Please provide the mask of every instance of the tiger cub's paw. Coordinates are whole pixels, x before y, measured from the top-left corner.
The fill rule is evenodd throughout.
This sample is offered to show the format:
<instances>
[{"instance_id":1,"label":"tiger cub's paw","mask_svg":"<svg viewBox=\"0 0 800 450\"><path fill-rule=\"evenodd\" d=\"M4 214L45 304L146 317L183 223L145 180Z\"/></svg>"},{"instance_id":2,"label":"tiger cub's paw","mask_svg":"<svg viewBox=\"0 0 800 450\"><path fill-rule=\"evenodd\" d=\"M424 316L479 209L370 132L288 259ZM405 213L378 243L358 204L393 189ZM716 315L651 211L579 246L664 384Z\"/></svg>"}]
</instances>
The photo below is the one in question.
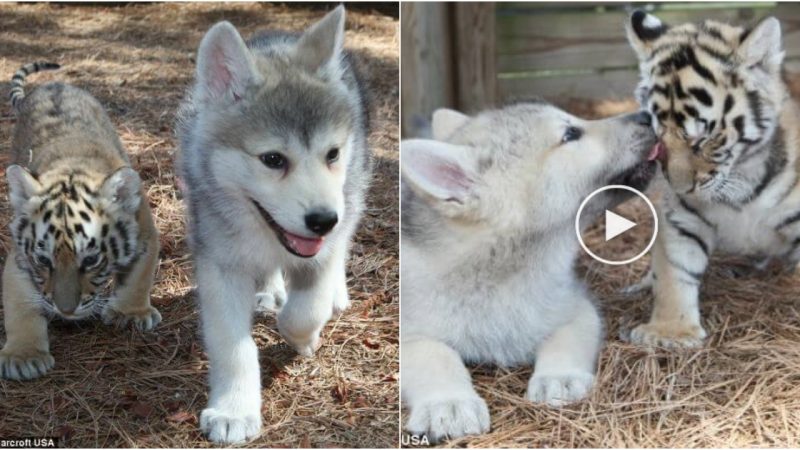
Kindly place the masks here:
<instances>
[{"instance_id":1,"label":"tiger cub's paw","mask_svg":"<svg viewBox=\"0 0 800 450\"><path fill-rule=\"evenodd\" d=\"M103 322L108 325L113 325L119 327L123 327L131 323L138 329L142 331L148 331L152 329L161 322L162 318L158 310L152 306L148 306L142 309L138 309L125 311L120 310L118 306L109 303L104 308L102 314Z\"/></svg>"},{"instance_id":2,"label":"tiger cub's paw","mask_svg":"<svg viewBox=\"0 0 800 450\"><path fill-rule=\"evenodd\" d=\"M54 367L54 358L50 353L37 350L17 350L4 348L0 352L0 378L16 380L31 380L42 376Z\"/></svg>"},{"instance_id":3,"label":"tiger cub's paw","mask_svg":"<svg viewBox=\"0 0 800 450\"><path fill-rule=\"evenodd\" d=\"M708 336L706 332L701 325L688 324L681 322L677 323L673 322L650 322L650 323L639 325L631 331L630 338L631 342L645 346L671 348L697 348L702 347L704 339Z\"/></svg>"}]
</instances>

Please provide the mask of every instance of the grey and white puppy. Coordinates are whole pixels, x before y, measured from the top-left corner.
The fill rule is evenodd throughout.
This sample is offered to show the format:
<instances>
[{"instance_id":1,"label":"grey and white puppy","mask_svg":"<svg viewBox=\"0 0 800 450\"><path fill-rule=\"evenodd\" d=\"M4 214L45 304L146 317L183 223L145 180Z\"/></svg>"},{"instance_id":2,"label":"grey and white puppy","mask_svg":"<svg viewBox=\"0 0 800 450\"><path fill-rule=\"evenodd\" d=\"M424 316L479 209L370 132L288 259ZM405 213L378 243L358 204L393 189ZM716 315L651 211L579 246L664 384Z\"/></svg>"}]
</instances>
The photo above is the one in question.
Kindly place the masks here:
<instances>
[{"instance_id":1,"label":"grey and white puppy","mask_svg":"<svg viewBox=\"0 0 800 450\"><path fill-rule=\"evenodd\" d=\"M573 223L581 201L594 190L608 184L625 184L642 190L655 173L656 141L647 112L595 121L582 120L545 103L517 104L471 117L447 109L435 112L432 127L433 139L415 139L402 142L401 317L402 321L401 390L404 405L410 410L406 430L437 440L487 432L491 424L486 403L474 390L464 362L512 366L536 364L526 395L528 400L558 406L587 397L594 382L595 365L602 341L602 323L590 292L573 271L579 245ZM606 195L585 210L595 216L624 200L626 196Z\"/></svg>"},{"instance_id":2,"label":"grey and white puppy","mask_svg":"<svg viewBox=\"0 0 800 450\"><path fill-rule=\"evenodd\" d=\"M177 163L186 188L191 247L194 257L203 334L210 365L210 405L201 413L200 426L213 442L240 443L257 435L261 425L260 375L257 348L251 334L253 313L260 308L278 310L277 323L281 335L300 355L311 356L319 346L320 331L333 314L343 311L349 305L345 268L350 242L364 208L365 195L371 176L371 161L367 145L368 118L364 92L348 55L343 50L345 10L340 6L301 34L267 33L245 42L229 22L220 22L209 30L199 46L195 86L179 112L179 135L182 149Z\"/></svg>"}]
</instances>

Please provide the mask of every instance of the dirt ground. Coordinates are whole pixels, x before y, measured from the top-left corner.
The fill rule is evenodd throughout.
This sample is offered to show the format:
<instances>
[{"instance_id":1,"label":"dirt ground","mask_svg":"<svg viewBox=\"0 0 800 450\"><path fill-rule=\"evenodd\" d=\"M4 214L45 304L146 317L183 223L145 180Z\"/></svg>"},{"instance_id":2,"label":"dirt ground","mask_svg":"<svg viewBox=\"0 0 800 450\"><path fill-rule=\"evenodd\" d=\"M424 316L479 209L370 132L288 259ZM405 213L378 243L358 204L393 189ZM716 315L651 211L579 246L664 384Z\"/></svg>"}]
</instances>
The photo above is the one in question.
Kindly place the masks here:
<instances>
[{"instance_id":1,"label":"dirt ground","mask_svg":"<svg viewBox=\"0 0 800 450\"><path fill-rule=\"evenodd\" d=\"M584 253L578 258L577 271L597 296L606 327L606 343L600 358L595 389L588 400L560 409L531 404L523 399L533 368L501 369L487 365L471 369L477 392L488 402L493 426L489 434L444 442L441 447L499 448L510 447L578 447L601 448L651 447L660 448L797 447L800 437L800 274L772 275L753 273L738 278L731 274L733 268L743 268L741 259L723 256L713 259L701 289L703 323L710 336L700 350L643 349L625 341L630 329L648 319L653 295L649 291L624 296L619 290L640 280L649 267L649 255L630 265L613 267L597 262ZM600 101L580 99L550 99L577 115L594 119L637 109L633 99ZM650 236L632 229L629 241L618 240L617 245L646 242ZM796 99L800 93L800 77L789 78ZM636 220L648 213L643 208L626 211ZM658 189L650 189L648 196L658 197ZM598 232L593 234L598 242L605 238Z\"/></svg>"},{"instance_id":2,"label":"dirt ground","mask_svg":"<svg viewBox=\"0 0 800 450\"><path fill-rule=\"evenodd\" d=\"M22 64L38 60L56 61L64 67L59 71L30 77L31 86L51 78L70 82L93 93L109 111L136 168L142 174L161 235L162 255L152 299L163 315L163 321L153 332L143 333L130 329L117 330L95 321L72 323L54 321L50 327L51 349L57 363L53 371L41 379L27 382L0 381L0 436L55 436L71 447L209 447L197 428L197 417L207 401L206 381L207 363L198 334L191 275L191 261L185 244L183 206L176 190L172 162L176 144L173 132L174 112L194 72L194 52L205 30L223 18L235 24L246 38L261 29L300 30L321 17L328 6L212 3L182 3L117 6L0 5L0 79L0 96L7 98L9 79ZM376 170L367 214L357 235L349 268L351 309L323 330L324 345L313 359L300 358L282 342L272 317L258 319L254 331L261 355L264 434L249 447L394 447L398 441L398 198L397 194L399 29L396 12L392 17L363 6L348 9L345 47L355 51L373 96L371 145L376 155ZM9 149L14 120L5 99L0 107L0 147ZM11 215L5 200L0 203L3 260L10 246L6 227ZM0 196L6 199L6 182L0 183Z\"/></svg>"}]
</instances>

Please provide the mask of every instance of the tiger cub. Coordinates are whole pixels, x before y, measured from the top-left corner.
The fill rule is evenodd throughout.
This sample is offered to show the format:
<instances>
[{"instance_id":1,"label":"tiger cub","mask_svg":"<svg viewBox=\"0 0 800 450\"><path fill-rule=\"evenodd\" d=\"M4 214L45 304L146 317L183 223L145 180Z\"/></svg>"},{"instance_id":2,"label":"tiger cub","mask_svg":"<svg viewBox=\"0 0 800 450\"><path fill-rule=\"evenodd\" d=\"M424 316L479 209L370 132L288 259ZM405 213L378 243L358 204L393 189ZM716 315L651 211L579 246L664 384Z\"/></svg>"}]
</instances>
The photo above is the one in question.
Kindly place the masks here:
<instances>
[{"instance_id":1,"label":"tiger cub","mask_svg":"<svg viewBox=\"0 0 800 450\"><path fill-rule=\"evenodd\" d=\"M655 301L650 320L631 331L631 340L640 344L670 347L693 347L701 345L707 333L701 323L698 301L699 288L711 254L718 250L751 258L762 268L774 261L793 266L800 260L800 193L798 178L800 127L798 106L791 100L781 76L783 56L780 23L771 16L749 29L708 20L699 24L669 26L653 15L635 11L627 27L628 38L638 57L641 79L636 91L638 102L655 117L654 128L666 153L661 170L669 184L659 208L660 229L652 258L652 270L644 284L652 283Z\"/></svg>"},{"instance_id":2,"label":"tiger cub","mask_svg":"<svg viewBox=\"0 0 800 450\"><path fill-rule=\"evenodd\" d=\"M10 228L14 243L6 260L3 273L2 299L7 340L0 353L0 378L29 379L41 376L53 367L54 360L49 350L46 316L57 315L69 320L81 319L101 311L105 322L121 325L132 321L140 329L149 330L161 321L160 313L150 304L149 294L158 260L159 240L138 174L133 169L110 120L97 100L81 89L62 83L49 83L39 87L26 96L23 87L26 75L41 70L59 68L52 63L34 63L23 67L12 77L10 97L17 119L12 146L12 165L6 169L10 201L14 216ZM116 281L113 293L104 305L98 300L100 291L113 275Z\"/></svg>"}]
</instances>

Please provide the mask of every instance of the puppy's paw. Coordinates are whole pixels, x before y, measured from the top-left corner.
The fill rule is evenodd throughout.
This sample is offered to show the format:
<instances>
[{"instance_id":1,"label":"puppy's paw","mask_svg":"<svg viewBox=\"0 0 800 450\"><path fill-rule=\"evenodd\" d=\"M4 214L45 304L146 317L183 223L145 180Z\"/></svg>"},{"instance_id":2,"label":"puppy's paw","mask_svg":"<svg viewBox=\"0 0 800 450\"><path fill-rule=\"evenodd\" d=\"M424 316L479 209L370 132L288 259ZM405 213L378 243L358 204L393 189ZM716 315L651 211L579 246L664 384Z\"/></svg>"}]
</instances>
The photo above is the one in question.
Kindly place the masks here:
<instances>
[{"instance_id":1,"label":"puppy's paw","mask_svg":"<svg viewBox=\"0 0 800 450\"><path fill-rule=\"evenodd\" d=\"M284 289L277 289L279 290L274 290L262 292L256 294L256 312L264 314L271 313L278 313L286 303L287 299L287 295Z\"/></svg>"},{"instance_id":2,"label":"puppy's paw","mask_svg":"<svg viewBox=\"0 0 800 450\"><path fill-rule=\"evenodd\" d=\"M630 342L645 346L671 348L698 348L702 346L703 342L707 335L706 331L699 325L692 325L684 323L664 322L653 322L640 325L633 329L630 334Z\"/></svg>"},{"instance_id":3,"label":"puppy's paw","mask_svg":"<svg viewBox=\"0 0 800 450\"><path fill-rule=\"evenodd\" d=\"M4 348L0 353L0 378L16 380L31 380L42 376L48 372L54 365L54 357L48 352L43 352L36 350L17 350Z\"/></svg>"},{"instance_id":4,"label":"puppy's paw","mask_svg":"<svg viewBox=\"0 0 800 450\"><path fill-rule=\"evenodd\" d=\"M210 441L222 444L238 444L246 442L255 437L260 433L261 423L261 417L256 414L251 415L230 413L216 408L207 408L201 412L200 421L200 428Z\"/></svg>"},{"instance_id":5,"label":"puppy's paw","mask_svg":"<svg viewBox=\"0 0 800 450\"><path fill-rule=\"evenodd\" d=\"M631 285L624 287L619 290L619 293L623 295L633 295L641 292L647 290L652 289L654 280L652 271L646 274L640 281Z\"/></svg>"},{"instance_id":6,"label":"puppy's paw","mask_svg":"<svg viewBox=\"0 0 800 450\"><path fill-rule=\"evenodd\" d=\"M526 398L530 401L537 403L544 403L550 406L559 407L581 400L588 396L594 382L594 374L587 372L569 372L558 374L544 374L540 375L535 372L529 383Z\"/></svg>"},{"instance_id":7,"label":"puppy's paw","mask_svg":"<svg viewBox=\"0 0 800 450\"><path fill-rule=\"evenodd\" d=\"M476 394L471 393L462 397L450 398L426 401L413 406L405 428L413 435L426 435L432 443L447 439L453 439L467 435L483 434L490 430L490 420L489 411L485 401Z\"/></svg>"},{"instance_id":8,"label":"puppy's paw","mask_svg":"<svg viewBox=\"0 0 800 450\"><path fill-rule=\"evenodd\" d=\"M279 330L285 341L300 355L304 357L312 357L321 346L322 340L318 334L315 334L309 338L299 338L293 337L281 331L279 326Z\"/></svg>"},{"instance_id":9,"label":"puppy's paw","mask_svg":"<svg viewBox=\"0 0 800 450\"><path fill-rule=\"evenodd\" d=\"M123 311L119 306L110 302L104 306L102 314L103 322L107 325L113 325L121 328L131 323L138 329L142 331L148 331L152 329L161 322L162 318L158 310L150 305L145 308Z\"/></svg>"},{"instance_id":10,"label":"puppy's paw","mask_svg":"<svg viewBox=\"0 0 800 450\"><path fill-rule=\"evenodd\" d=\"M346 286L342 287L343 288L338 288L334 296L333 307L333 316L340 316L343 312L349 308L351 302L350 301Z\"/></svg>"}]
</instances>

